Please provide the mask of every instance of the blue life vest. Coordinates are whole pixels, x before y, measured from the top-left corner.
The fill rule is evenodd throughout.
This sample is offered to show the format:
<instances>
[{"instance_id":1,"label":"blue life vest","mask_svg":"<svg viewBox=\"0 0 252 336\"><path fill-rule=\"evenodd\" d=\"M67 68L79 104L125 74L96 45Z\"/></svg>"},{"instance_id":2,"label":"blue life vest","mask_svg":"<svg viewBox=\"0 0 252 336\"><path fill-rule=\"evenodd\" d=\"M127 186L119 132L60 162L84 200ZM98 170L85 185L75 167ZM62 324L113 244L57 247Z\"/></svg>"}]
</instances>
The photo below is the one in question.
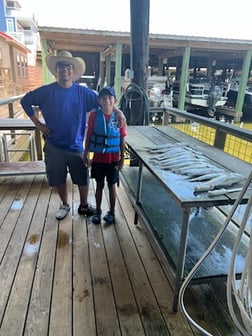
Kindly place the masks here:
<instances>
[{"instance_id":1,"label":"blue life vest","mask_svg":"<svg viewBox=\"0 0 252 336\"><path fill-rule=\"evenodd\" d=\"M115 114L113 111L108 122L106 120L101 108L97 108L94 123L94 127L93 132L90 138L89 147L89 152L104 153L111 153L120 152L120 130L117 124Z\"/></svg>"}]
</instances>

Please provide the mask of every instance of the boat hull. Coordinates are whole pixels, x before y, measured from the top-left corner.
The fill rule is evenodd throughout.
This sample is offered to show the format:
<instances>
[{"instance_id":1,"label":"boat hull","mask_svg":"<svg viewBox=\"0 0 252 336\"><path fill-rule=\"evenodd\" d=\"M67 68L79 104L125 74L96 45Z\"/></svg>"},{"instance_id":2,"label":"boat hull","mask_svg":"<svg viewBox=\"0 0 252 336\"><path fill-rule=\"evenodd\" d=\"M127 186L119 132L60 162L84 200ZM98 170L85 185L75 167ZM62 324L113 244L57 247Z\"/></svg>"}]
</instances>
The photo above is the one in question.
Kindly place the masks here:
<instances>
[{"instance_id":1,"label":"boat hull","mask_svg":"<svg viewBox=\"0 0 252 336\"><path fill-rule=\"evenodd\" d=\"M222 95L222 91L220 87L216 86L211 88L210 83L188 83L187 90L185 98L185 102L187 107L195 108L199 108L214 111L216 107L221 107L225 105L227 101L227 96ZM178 106L179 96L179 85L176 83L173 89L173 106L176 107Z\"/></svg>"},{"instance_id":2,"label":"boat hull","mask_svg":"<svg viewBox=\"0 0 252 336\"><path fill-rule=\"evenodd\" d=\"M186 96L186 98L185 100L188 105L196 106L204 108L208 108L209 106L208 101L208 97L204 98L202 97L198 97ZM216 107L221 107L225 105L226 101L227 100L223 98L225 97L221 97L224 99L220 99L216 101L215 106Z\"/></svg>"},{"instance_id":3,"label":"boat hull","mask_svg":"<svg viewBox=\"0 0 252 336\"><path fill-rule=\"evenodd\" d=\"M233 103L235 106L237 98L238 94L238 91L231 89L230 89L227 94L228 100L228 102ZM252 92L247 92L246 94L245 92L244 100L244 104L249 105L250 105L252 109Z\"/></svg>"}]
</instances>

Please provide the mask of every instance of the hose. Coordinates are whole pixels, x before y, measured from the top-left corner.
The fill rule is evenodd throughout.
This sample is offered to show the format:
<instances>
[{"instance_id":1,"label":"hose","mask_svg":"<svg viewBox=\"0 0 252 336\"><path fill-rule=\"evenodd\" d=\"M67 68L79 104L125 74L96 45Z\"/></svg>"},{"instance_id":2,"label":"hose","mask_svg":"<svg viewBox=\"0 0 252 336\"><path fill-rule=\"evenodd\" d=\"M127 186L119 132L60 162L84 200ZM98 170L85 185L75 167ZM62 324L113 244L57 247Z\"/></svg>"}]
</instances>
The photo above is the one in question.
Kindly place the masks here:
<instances>
[{"instance_id":1,"label":"hose","mask_svg":"<svg viewBox=\"0 0 252 336\"><path fill-rule=\"evenodd\" d=\"M223 226L217 234L215 238L206 251L198 261L189 273L182 284L179 293L179 304L182 312L186 318L194 327L207 336L214 336L203 328L193 320L186 310L184 304L183 300L185 291L191 280L201 265L219 241L223 235L236 210L249 186L252 179L252 170L244 185L238 197L232 207L231 210L226 219ZM251 335L251 331L245 330L247 324L251 327L252 320L250 319L251 315L246 314L246 318L244 313L245 309L243 305L244 303L244 298L239 298L239 302L237 296L240 296L236 294L235 295L236 300L241 313L242 318L246 320L244 327L241 324L236 317L234 312L232 300L232 291L231 284L234 285L235 276L234 269L234 263L238 248L246 223L251 206L252 200L252 195L247 204L245 214L237 238L236 238L229 268L227 284L227 297L230 314L233 320L237 327L244 335L244 336ZM246 292L245 297L251 299L250 293L252 289L251 285L252 277L252 256L251 258L252 250L252 243L250 243L247 255L248 263L246 260L244 274L249 274L249 282L247 288L249 292ZM250 304L248 309L251 314L251 309Z\"/></svg>"},{"instance_id":2,"label":"hose","mask_svg":"<svg viewBox=\"0 0 252 336\"><path fill-rule=\"evenodd\" d=\"M128 125L149 125L149 104L147 96L145 92L141 87L134 83L132 83L127 86L123 95L120 100L119 104L119 108L124 112Z\"/></svg>"},{"instance_id":3,"label":"hose","mask_svg":"<svg viewBox=\"0 0 252 336\"><path fill-rule=\"evenodd\" d=\"M249 217L250 211L252 204L252 195L251 195L247 204L245 212L233 249L232 253L230 266L228 274L227 287L227 299L229 311L232 318L236 325L239 329L244 335L252 335L252 301L251 303L252 295L252 242L250 239L247 255L245 261L245 265L242 274L240 282L239 281L240 287L238 284L235 273L235 264L236 256L238 252L239 244L246 226L247 221ZM235 301L237 305L240 312L241 321L237 318L235 314L233 305L233 301ZM250 232L250 238L252 233Z\"/></svg>"}]
</instances>

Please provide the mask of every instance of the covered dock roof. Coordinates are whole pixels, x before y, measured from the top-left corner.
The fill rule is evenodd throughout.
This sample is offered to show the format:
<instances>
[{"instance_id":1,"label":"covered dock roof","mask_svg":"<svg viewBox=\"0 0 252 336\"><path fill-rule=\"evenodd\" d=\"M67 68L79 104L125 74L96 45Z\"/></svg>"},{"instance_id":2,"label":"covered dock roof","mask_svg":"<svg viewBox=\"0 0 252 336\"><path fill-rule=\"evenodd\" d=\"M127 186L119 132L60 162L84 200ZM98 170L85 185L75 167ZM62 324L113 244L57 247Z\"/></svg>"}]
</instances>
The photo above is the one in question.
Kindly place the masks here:
<instances>
[{"instance_id":1,"label":"covered dock roof","mask_svg":"<svg viewBox=\"0 0 252 336\"><path fill-rule=\"evenodd\" d=\"M209 63L209 59L214 59L220 68L232 68L241 69L244 57L248 50L252 50L252 40L246 40L219 38L188 36L157 34L149 34L149 47L150 65L158 65L158 61L162 59L167 59L168 66L176 66L179 58L183 56L185 47L191 47L190 67L207 67ZM46 41L49 49L54 50L68 49L72 52L83 53L83 55L87 53L102 53L106 56L115 53L117 43L121 43L123 47L122 51L123 55L130 54L131 37L129 32L123 32L81 29L75 29L51 27L39 27L39 31L41 39Z\"/></svg>"}]
</instances>

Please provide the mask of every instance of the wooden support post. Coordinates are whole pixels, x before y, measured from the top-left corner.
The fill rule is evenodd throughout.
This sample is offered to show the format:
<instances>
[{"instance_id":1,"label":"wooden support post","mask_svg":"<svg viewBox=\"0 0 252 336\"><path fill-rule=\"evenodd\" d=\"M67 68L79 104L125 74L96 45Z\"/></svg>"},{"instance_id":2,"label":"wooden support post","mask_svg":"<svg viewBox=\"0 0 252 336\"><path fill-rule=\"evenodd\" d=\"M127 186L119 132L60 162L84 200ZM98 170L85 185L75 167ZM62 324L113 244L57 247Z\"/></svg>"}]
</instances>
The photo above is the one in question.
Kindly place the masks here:
<instances>
[{"instance_id":1,"label":"wooden support post","mask_svg":"<svg viewBox=\"0 0 252 336\"><path fill-rule=\"evenodd\" d=\"M106 55L105 59L106 65L105 73L106 73L105 77L106 85L110 86L111 84L111 55Z\"/></svg>"},{"instance_id":2,"label":"wooden support post","mask_svg":"<svg viewBox=\"0 0 252 336\"><path fill-rule=\"evenodd\" d=\"M105 76L104 73L104 67L105 69L104 65L105 57L102 51L100 54L100 64L99 79L97 88L98 92L102 87L103 89Z\"/></svg>"},{"instance_id":3,"label":"wooden support post","mask_svg":"<svg viewBox=\"0 0 252 336\"><path fill-rule=\"evenodd\" d=\"M13 102L12 102L8 104L9 116L9 118L14 118L14 113ZM11 138L14 139L15 139L15 131L13 130L11 130Z\"/></svg>"},{"instance_id":4,"label":"wooden support post","mask_svg":"<svg viewBox=\"0 0 252 336\"><path fill-rule=\"evenodd\" d=\"M250 69L251 60L252 54L252 50L249 50L246 54L243 61L242 73L240 85L235 109L237 112L241 112L242 110L243 104L244 102L245 92L247 84L248 77Z\"/></svg>"},{"instance_id":5,"label":"wooden support post","mask_svg":"<svg viewBox=\"0 0 252 336\"><path fill-rule=\"evenodd\" d=\"M131 25L131 60L132 68L130 69L134 71L134 77L131 81L147 91L147 70L149 63L149 6L150 8L149 0L140 0L136 1L132 0L130 1Z\"/></svg>"},{"instance_id":6,"label":"wooden support post","mask_svg":"<svg viewBox=\"0 0 252 336\"><path fill-rule=\"evenodd\" d=\"M186 47L184 53L183 58L182 71L180 81L179 100L178 105L178 109L183 110L184 110L185 102L186 89L188 77L188 70L189 66L190 54L191 49L190 47Z\"/></svg>"},{"instance_id":7,"label":"wooden support post","mask_svg":"<svg viewBox=\"0 0 252 336\"><path fill-rule=\"evenodd\" d=\"M132 83L135 83L135 88L132 92L131 109L131 124L140 125L148 124L149 106L144 103L147 101L147 82L148 76L149 54L149 14L150 0L137 0L139 1L130 0L131 26L131 69L133 73Z\"/></svg>"},{"instance_id":8,"label":"wooden support post","mask_svg":"<svg viewBox=\"0 0 252 336\"><path fill-rule=\"evenodd\" d=\"M222 150L224 150L226 138L227 133L217 128L216 131L215 139L214 143L214 147L218 148Z\"/></svg>"},{"instance_id":9,"label":"wooden support post","mask_svg":"<svg viewBox=\"0 0 252 336\"><path fill-rule=\"evenodd\" d=\"M121 77L122 59L122 45L121 43L117 43L116 46L116 60L115 77L115 89L117 100L118 101L119 101L121 94Z\"/></svg>"}]
</instances>

